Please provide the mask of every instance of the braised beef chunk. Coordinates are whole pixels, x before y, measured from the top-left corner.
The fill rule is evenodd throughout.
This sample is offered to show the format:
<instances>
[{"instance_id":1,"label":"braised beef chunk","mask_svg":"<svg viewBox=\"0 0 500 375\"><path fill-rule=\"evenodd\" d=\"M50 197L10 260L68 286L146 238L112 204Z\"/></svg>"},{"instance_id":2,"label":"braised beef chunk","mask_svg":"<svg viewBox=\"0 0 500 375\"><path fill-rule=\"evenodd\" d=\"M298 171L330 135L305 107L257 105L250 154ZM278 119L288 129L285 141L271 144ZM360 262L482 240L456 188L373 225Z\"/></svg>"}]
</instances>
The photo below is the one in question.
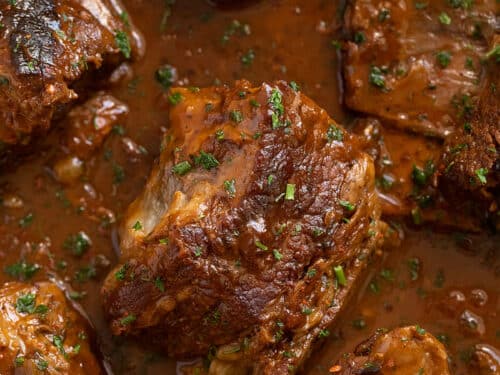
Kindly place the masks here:
<instances>
[{"instance_id":1,"label":"braised beef chunk","mask_svg":"<svg viewBox=\"0 0 500 375\"><path fill-rule=\"evenodd\" d=\"M480 207L483 212L488 212L500 224L499 214L500 196L500 84L499 63L491 60L489 74L482 86L482 91L479 97L470 102L470 113L465 117L462 128L447 140L443 163L442 184L448 193L449 198L457 202L468 200L472 197L476 200L485 203L480 206L474 205L476 209Z\"/></svg>"},{"instance_id":2,"label":"braised beef chunk","mask_svg":"<svg viewBox=\"0 0 500 375\"><path fill-rule=\"evenodd\" d=\"M107 0L24 0L12 1L2 0L0 4L0 21L2 25L0 29L0 106L2 110L0 114L0 141L3 146L28 143L32 134L37 134L49 128L51 119L65 104L77 98L77 93L71 89L71 84L77 80L89 69L95 69L107 62L114 63L142 53L142 42L130 23L127 14L117 1Z\"/></svg>"},{"instance_id":3,"label":"braised beef chunk","mask_svg":"<svg viewBox=\"0 0 500 375\"><path fill-rule=\"evenodd\" d=\"M345 304L369 257L383 236L383 225L379 220L379 210L374 187L374 167L371 158L360 150L358 138L347 133L309 98L282 82L252 87L247 81L239 81L234 88L174 89L168 98L172 106L170 112L170 131L165 138L160 157L143 192L129 208L121 228L121 262L108 276L101 291L114 334L144 334L148 341L158 343L171 356L182 358L211 354L212 361L210 373L217 374L223 370L237 373L284 374L295 372L307 357L313 343L335 319L338 312Z\"/></svg>"},{"instance_id":4,"label":"braised beef chunk","mask_svg":"<svg viewBox=\"0 0 500 375\"><path fill-rule=\"evenodd\" d=\"M381 331L359 345L354 352L343 356L339 363L330 369L330 373L341 375L368 374L393 375L415 375L419 374L438 375L450 375L448 357L444 346L437 339L420 327L416 326L397 328L388 332Z\"/></svg>"},{"instance_id":5,"label":"braised beef chunk","mask_svg":"<svg viewBox=\"0 0 500 375\"><path fill-rule=\"evenodd\" d=\"M462 116L466 104L478 91L483 69L481 60L488 50L488 43L497 25L498 4L497 0L465 1L434 1L418 2L411 0L396 1L368 0L351 0L347 9L345 21L350 40L347 44L344 65L344 74L346 90L345 102L349 108L376 116L402 129L443 137L462 126Z\"/></svg>"},{"instance_id":6,"label":"braised beef chunk","mask_svg":"<svg viewBox=\"0 0 500 375\"><path fill-rule=\"evenodd\" d=\"M54 284L50 282L44 282L32 284L14 282L5 284L0 290L0 374L75 374L82 375L87 374L98 375L104 373L92 351L89 342L90 338L86 323L76 310L72 308L61 290Z\"/></svg>"}]
</instances>

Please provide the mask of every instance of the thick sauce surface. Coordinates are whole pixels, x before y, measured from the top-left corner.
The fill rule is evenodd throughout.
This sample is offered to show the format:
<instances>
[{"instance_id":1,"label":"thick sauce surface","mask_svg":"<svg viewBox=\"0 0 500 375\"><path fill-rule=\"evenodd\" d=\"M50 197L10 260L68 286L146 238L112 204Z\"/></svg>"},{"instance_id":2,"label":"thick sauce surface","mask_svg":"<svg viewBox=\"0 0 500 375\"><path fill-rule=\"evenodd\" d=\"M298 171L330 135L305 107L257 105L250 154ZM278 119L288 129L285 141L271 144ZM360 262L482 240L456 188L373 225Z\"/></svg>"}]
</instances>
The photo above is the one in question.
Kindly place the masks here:
<instances>
[{"instance_id":1,"label":"thick sauce surface","mask_svg":"<svg viewBox=\"0 0 500 375\"><path fill-rule=\"evenodd\" d=\"M169 64L177 69L177 86L209 86L245 78L255 83L280 79L297 82L305 93L328 111L331 117L348 126L354 116L342 109L339 70L340 58L334 41L339 39L340 6L329 0L309 0L264 1L244 9L220 11L201 0L179 2L166 8L162 0L127 0L126 6L135 23L144 34L147 42L146 57L133 65L134 77L109 90L130 108L128 119L115 128L102 147L87 163L85 175L77 184L63 186L54 180L51 168L60 153L59 141L64 131L57 129L33 148L33 156L22 162L16 170L0 174L0 191L4 203L0 208L0 262L3 266L39 263L64 278L74 289L73 297L83 304L95 325L105 353L117 374L174 374L182 366L163 358L151 348L111 337L103 317L99 297L100 283L117 259L115 222L119 220L126 207L143 188L153 161L158 154L162 134L168 125L166 108L161 103L165 91L155 80L155 73L160 65ZM337 358L380 327L390 328L403 324L418 324L447 342L455 374L467 374L472 345L480 343L500 347L498 237L465 235L460 233L437 234L425 229L406 230L401 246L388 252L372 268L364 289L313 355L304 372L308 374L326 374ZM409 179L414 160L425 161L433 149L428 140L391 131L386 138L387 148L398 149L392 171L400 181ZM77 240L82 231L90 240L82 252ZM33 280L46 279L45 269L34 273ZM9 272L0 272L0 282L13 280ZM130 139L140 152L130 155ZM402 224L394 223L395 231Z\"/></svg>"}]
</instances>

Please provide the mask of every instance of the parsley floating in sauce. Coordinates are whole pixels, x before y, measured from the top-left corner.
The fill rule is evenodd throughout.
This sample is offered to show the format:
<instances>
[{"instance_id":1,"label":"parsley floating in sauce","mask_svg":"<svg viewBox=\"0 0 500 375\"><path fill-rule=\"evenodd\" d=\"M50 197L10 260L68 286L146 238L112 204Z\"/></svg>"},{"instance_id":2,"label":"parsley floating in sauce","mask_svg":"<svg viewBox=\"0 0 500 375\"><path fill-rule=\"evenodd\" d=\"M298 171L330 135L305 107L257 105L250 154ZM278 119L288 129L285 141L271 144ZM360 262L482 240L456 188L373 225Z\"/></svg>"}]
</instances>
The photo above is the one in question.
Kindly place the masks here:
<instances>
[{"instance_id":1,"label":"parsley floating in sauce","mask_svg":"<svg viewBox=\"0 0 500 375\"><path fill-rule=\"evenodd\" d=\"M270 96L268 100L272 111L271 115L272 123L272 129L276 129L284 125L282 124L281 118L284 114L284 107L282 101L282 93L277 88L273 88Z\"/></svg>"},{"instance_id":2,"label":"parsley floating in sauce","mask_svg":"<svg viewBox=\"0 0 500 375\"><path fill-rule=\"evenodd\" d=\"M250 66L253 62L255 58L255 52L251 49L250 49L241 57L241 61L244 66Z\"/></svg>"},{"instance_id":3,"label":"parsley floating in sauce","mask_svg":"<svg viewBox=\"0 0 500 375\"><path fill-rule=\"evenodd\" d=\"M19 262L11 265L10 265L5 268L5 272L10 276L17 279L22 280L27 280L34 276L41 268L38 264L32 264L23 260Z\"/></svg>"},{"instance_id":4,"label":"parsley floating in sauce","mask_svg":"<svg viewBox=\"0 0 500 375\"><path fill-rule=\"evenodd\" d=\"M115 33L115 43L123 55L126 59L130 59L131 55L131 47L130 42L128 36L125 32L120 30L116 30Z\"/></svg>"},{"instance_id":5,"label":"parsley floating in sauce","mask_svg":"<svg viewBox=\"0 0 500 375\"><path fill-rule=\"evenodd\" d=\"M256 240L255 243L255 244L260 250L267 251L269 249L268 246L264 245L260 240Z\"/></svg>"},{"instance_id":6,"label":"parsley floating in sauce","mask_svg":"<svg viewBox=\"0 0 500 375\"><path fill-rule=\"evenodd\" d=\"M346 209L346 210L350 212L354 210L355 210L356 206L348 201L342 200L339 201L339 202L342 207Z\"/></svg>"},{"instance_id":7,"label":"parsley floating in sauce","mask_svg":"<svg viewBox=\"0 0 500 375\"><path fill-rule=\"evenodd\" d=\"M376 87L381 89L385 89L386 85L385 78L382 69L376 66L372 66L370 69L369 76L369 82Z\"/></svg>"},{"instance_id":8,"label":"parsley floating in sauce","mask_svg":"<svg viewBox=\"0 0 500 375\"><path fill-rule=\"evenodd\" d=\"M89 236L84 232L82 231L76 234L71 235L65 240L63 245L64 249L69 250L76 256L81 256L89 249L91 245L91 241Z\"/></svg>"},{"instance_id":9,"label":"parsley floating in sauce","mask_svg":"<svg viewBox=\"0 0 500 375\"><path fill-rule=\"evenodd\" d=\"M439 15L439 20L441 24L446 25L450 25L451 23L451 19L448 15L447 13L443 12Z\"/></svg>"},{"instance_id":10,"label":"parsley floating in sauce","mask_svg":"<svg viewBox=\"0 0 500 375\"><path fill-rule=\"evenodd\" d=\"M447 51L441 51L437 53L436 56L437 61L441 68L445 68L450 64L451 60L451 53Z\"/></svg>"},{"instance_id":11,"label":"parsley floating in sauce","mask_svg":"<svg viewBox=\"0 0 500 375\"><path fill-rule=\"evenodd\" d=\"M162 66L155 72L155 77L158 83L160 83L163 88L165 89L169 89L174 83L177 75L177 71L176 70L173 66L167 64Z\"/></svg>"}]
</instances>

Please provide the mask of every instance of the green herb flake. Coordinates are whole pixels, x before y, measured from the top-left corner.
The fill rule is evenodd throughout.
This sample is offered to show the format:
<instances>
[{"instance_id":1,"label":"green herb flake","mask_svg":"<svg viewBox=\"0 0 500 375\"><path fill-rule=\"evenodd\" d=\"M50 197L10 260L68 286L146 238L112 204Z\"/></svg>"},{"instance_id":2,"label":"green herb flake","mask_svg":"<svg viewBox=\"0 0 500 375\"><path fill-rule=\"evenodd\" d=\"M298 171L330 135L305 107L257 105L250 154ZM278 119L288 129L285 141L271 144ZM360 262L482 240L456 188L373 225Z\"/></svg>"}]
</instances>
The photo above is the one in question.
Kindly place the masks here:
<instances>
[{"instance_id":1,"label":"green herb flake","mask_svg":"<svg viewBox=\"0 0 500 375\"><path fill-rule=\"evenodd\" d=\"M266 251L269 249L268 246L264 245L260 240L256 240L255 242L255 246L261 250Z\"/></svg>"},{"instance_id":2,"label":"green herb flake","mask_svg":"<svg viewBox=\"0 0 500 375\"><path fill-rule=\"evenodd\" d=\"M338 284L342 286L346 286L347 284L347 280L342 265L338 265L333 268Z\"/></svg>"},{"instance_id":3,"label":"green herb flake","mask_svg":"<svg viewBox=\"0 0 500 375\"><path fill-rule=\"evenodd\" d=\"M436 54L436 59L440 67L444 69L445 68L450 64L451 60L451 53L447 51L441 51Z\"/></svg>"},{"instance_id":4,"label":"green herb flake","mask_svg":"<svg viewBox=\"0 0 500 375\"><path fill-rule=\"evenodd\" d=\"M28 213L27 215L20 219L18 223L21 228L25 228L29 227L32 223L34 219L34 214L32 213Z\"/></svg>"},{"instance_id":5,"label":"green herb flake","mask_svg":"<svg viewBox=\"0 0 500 375\"><path fill-rule=\"evenodd\" d=\"M386 83L384 74L381 68L380 68L376 66L372 66L370 69L369 76L369 83L376 87L380 89L385 89L386 87Z\"/></svg>"},{"instance_id":6,"label":"green herb flake","mask_svg":"<svg viewBox=\"0 0 500 375\"><path fill-rule=\"evenodd\" d=\"M291 81L290 83L289 81L289 85L295 92L299 92L300 91L300 87L295 81Z\"/></svg>"},{"instance_id":7,"label":"green herb flake","mask_svg":"<svg viewBox=\"0 0 500 375\"><path fill-rule=\"evenodd\" d=\"M243 121L244 117L241 111L239 110L231 110L229 116L231 121L232 121L239 124L240 123Z\"/></svg>"},{"instance_id":8,"label":"green herb flake","mask_svg":"<svg viewBox=\"0 0 500 375\"><path fill-rule=\"evenodd\" d=\"M130 314L120 320L121 325L126 326L126 325L130 325L132 323L136 320L136 316L134 314Z\"/></svg>"},{"instance_id":9,"label":"green herb flake","mask_svg":"<svg viewBox=\"0 0 500 375\"><path fill-rule=\"evenodd\" d=\"M125 32L120 30L116 30L115 33L115 43L123 55L126 59L130 59L131 55L131 47L130 42L128 36Z\"/></svg>"},{"instance_id":10,"label":"green herb flake","mask_svg":"<svg viewBox=\"0 0 500 375\"><path fill-rule=\"evenodd\" d=\"M207 153L202 150L199 155L199 156L194 157L194 161L196 166L202 166L204 169L209 170L216 167L220 165L219 161L210 153Z\"/></svg>"},{"instance_id":11,"label":"green herb flake","mask_svg":"<svg viewBox=\"0 0 500 375\"><path fill-rule=\"evenodd\" d=\"M183 161L173 166L172 171L175 174L182 176L188 173L192 168L191 163L190 165L189 161Z\"/></svg>"},{"instance_id":12,"label":"green herb flake","mask_svg":"<svg viewBox=\"0 0 500 375\"><path fill-rule=\"evenodd\" d=\"M81 231L79 233L68 236L64 242L63 247L67 250L71 251L72 254L79 257L83 255L91 246L91 241L89 236L85 232Z\"/></svg>"},{"instance_id":13,"label":"green herb flake","mask_svg":"<svg viewBox=\"0 0 500 375\"><path fill-rule=\"evenodd\" d=\"M168 90L174 83L177 75L177 71L176 70L173 66L167 64L158 68L155 73L155 77L157 82L166 90Z\"/></svg>"},{"instance_id":14,"label":"green herb flake","mask_svg":"<svg viewBox=\"0 0 500 375\"><path fill-rule=\"evenodd\" d=\"M24 365L25 361L25 357L20 355L18 355L15 359L14 361L15 367L22 367Z\"/></svg>"},{"instance_id":15,"label":"green herb flake","mask_svg":"<svg viewBox=\"0 0 500 375\"><path fill-rule=\"evenodd\" d=\"M140 221L136 221L134 225L133 224L132 228L134 231L139 231L143 229L142 223Z\"/></svg>"},{"instance_id":16,"label":"green herb flake","mask_svg":"<svg viewBox=\"0 0 500 375\"><path fill-rule=\"evenodd\" d=\"M346 210L350 212L355 210L356 206L348 201L342 200L339 201L339 202L342 207L346 209Z\"/></svg>"},{"instance_id":17,"label":"green herb flake","mask_svg":"<svg viewBox=\"0 0 500 375\"><path fill-rule=\"evenodd\" d=\"M329 126L327 132L327 138L328 142L336 141L341 142L342 142L344 136L342 131L339 127L334 124L329 124Z\"/></svg>"},{"instance_id":18,"label":"green herb flake","mask_svg":"<svg viewBox=\"0 0 500 375\"><path fill-rule=\"evenodd\" d=\"M482 185L486 185L487 183L487 181L488 169L484 168L480 168L476 170L475 169L475 173L477 177L477 178Z\"/></svg>"},{"instance_id":19,"label":"green herb flake","mask_svg":"<svg viewBox=\"0 0 500 375\"><path fill-rule=\"evenodd\" d=\"M156 279L155 277L154 283L155 287L162 293L166 292L165 291L165 284L163 280L159 277L157 277Z\"/></svg>"},{"instance_id":20,"label":"green herb flake","mask_svg":"<svg viewBox=\"0 0 500 375\"><path fill-rule=\"evenodd\" d=\"M5 271L8 275L12 277L23 281L31 278L42 268L37 264L32 264L23 260L13 264L6 267Z\"/></svg>"},{"instance_id":21,"label":"green herb flake","mask_svg":"<svg viewBox=\"0 0 500 375\"><path fill-rule=\"evenodd\" d=\"M31 314L35 312L36 302L35 304L36 296L36 295L32 293L28 293L19 296L16 302L16 309L18 313L22 313Z\"/></svg>"},{"instance_id":22,"label":"green herb flake","mask_svg":"<svg viewBox=\"0 0 500 375\"><path fill-rule=\"evenodd\" d=\"M273 249L273 254L274 258L278 261L282 260L283 256L279 251L278 249Z\"/></svg>"},{"instance_id":23,"label":"green herb flake","mask_svg":"<svg viewBox=\"0 0 500 375\"><path fill-rule=\"evenodd\" d=\"M224 188L230 198L234 198L236 192L235 179L230 179L232 180L225 180L224 183Z\"/></svg>"},{"instance_id":24,"label":"green herb flake","mask_svg":"<svg viewBox=\"0 0 500 375\"><path fill-rule=\"evenodd\" d=\"M286 186L285 196L285 200L294 200L295 198L295 190L296 186L297 185L288 183Z\"/></svg>"},{"instance_id":25,"label":"green herb flake","mask_svg":"<svg viewBox=\"0 0 500 375\"><path fill-rule=\"evenodd\" d=\"M180 92L174 92L168 96L168 100L171 105L176 105L180 103L184 98Z\"/></svg>"},{"instance_id":26,"label":"green herb flake","mask_svg":"<svg viewBox=\"0 0 500 375\"><path fill-rule=\"evenodd\" d=\"M446 25L450 25L451 23L451 19L448 15L447 13L443 12L439 15L439 20L441 24Z\"/></svg>"}]
</instances>

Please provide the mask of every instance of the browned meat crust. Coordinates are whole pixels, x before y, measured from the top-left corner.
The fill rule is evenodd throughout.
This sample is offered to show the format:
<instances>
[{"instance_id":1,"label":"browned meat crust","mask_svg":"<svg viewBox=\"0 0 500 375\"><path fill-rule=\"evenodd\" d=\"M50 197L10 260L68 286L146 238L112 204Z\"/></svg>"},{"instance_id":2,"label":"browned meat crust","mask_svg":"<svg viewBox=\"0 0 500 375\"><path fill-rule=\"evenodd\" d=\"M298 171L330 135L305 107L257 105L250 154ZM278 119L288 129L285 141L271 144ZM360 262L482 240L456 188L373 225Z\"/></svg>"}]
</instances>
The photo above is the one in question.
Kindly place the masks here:
<instances>
[{"instance_id":1,"label":"browned meat crust","mask_svg":"<svg viewBox=\"0 0 500 375\"><path fill-rule=\"evenodd\" d=\"M346 89L345 102L349 108L376 116L402 129L443 138L462 125L461 100L476 95L479 88L478 84L483 74L481 59L488 49L488 43L497 24L498 3L494 0L473 1L470 6L463 2L436 1L418 2L413 1L351 0L344 19L350 40L347 44L343 69Z\"/></svg>"},{"instance_id":2,"label":"browned meat crust","mask_svg":"<svg viewBox=\"0 0 500 375\"><path fill-rule=\"evenodd\" d=\"M178 358L212 354L211 374L226 370L264 374L285 374L295 372L307 357L313 343L336 317L363 271L370 255L383 237L374 185L374 167L371 158L360 150L358 138L347 133L311 100L282 82L254 87L242 80L234 88L174 89L168 100L174 104L170 112L170 131L165 138L160 159L154 168L143 194L130 207L121 228L121 262L109 275L103 287L104 304L115 334L144 334L147 339L160 344L168 354Z\"/></svg>"},{"instance_id":3,"label":"browned meat crust","mask_svg":"<svg viewBox=\"0 0 500 375\"><path fill-rule=\"evenodd\" d=\"M483 204L474 206L476 211L487 212L496 222L500 223L499 213L500 195L500 76L498 72L499 64L495 61L491 61L490 74L483 84L482 94L471 104L471 112L464 120L464 126L446 141L446 151L443 160L441 181L450 199L456 202L470 201L472 197Z\"/></svg>"},{"instance_id":4,"label":"browned meat crust","mask_svg":"<svg viewBox=\"0 0 500 375\"><path fill-rule=\"evenodd\" d=\"M104 62L117 63L120 59L142 54L142 41L116 0L18 0L14 2L3 0L0 4L0 91L0 151L8 145L27 144L33 135L48 130L52 118L65 104L75 99L77 95L71 88L71 84L80 78L89 69L99 68Z\"/></svg>"},{"instance_id":5,"label":"browned meat crust","mask_svg":"<svg viewBox=\"0 0 500 375\"><path fill-rule=\"evenodd\" d=\"M5 284L0 290L0 374L57 374L100 375L104 372L92 352L87 324L77 311L73 309L67 301L63 293L55 284L48 282L37 283L33 285L22 283L15 282Z\"/></svg>"},{"instance_id":6,"label":"browned meat crust","mask_svg":"<svg viewBox=\"0 0 500 375\"><path fill-rule=\"evenodd\" d=\"M434 337L418 326L409 326L411 327L398 328L386 333L381 331L359 345L354 352L343 356L339 363L330 369L330 373L340 375L368 374L391 375L414 375L418 374L439 375L450 375L448 357L444 346Z\"/></svg>"}]
</instances>

